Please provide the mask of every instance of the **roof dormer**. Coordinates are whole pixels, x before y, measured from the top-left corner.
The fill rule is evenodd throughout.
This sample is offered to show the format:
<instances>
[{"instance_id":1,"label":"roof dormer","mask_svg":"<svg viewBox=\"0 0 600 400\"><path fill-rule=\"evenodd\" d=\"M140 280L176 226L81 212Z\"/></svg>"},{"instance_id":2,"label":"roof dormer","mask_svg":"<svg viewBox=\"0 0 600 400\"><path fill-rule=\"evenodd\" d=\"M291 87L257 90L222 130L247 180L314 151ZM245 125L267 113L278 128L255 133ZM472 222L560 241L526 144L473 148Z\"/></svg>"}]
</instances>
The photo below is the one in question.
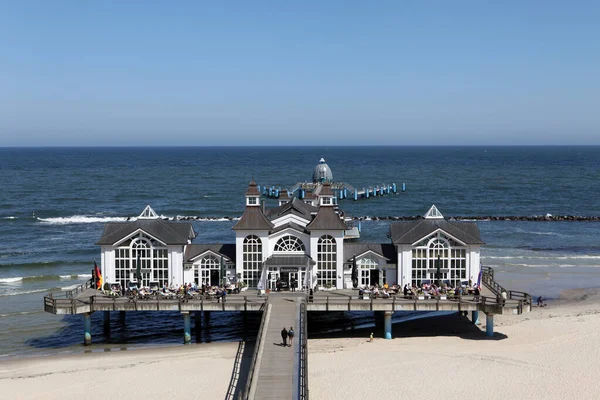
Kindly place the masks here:
<instances>
[{"instance_id":1,"label":"roof dormer","mask_svg":"<svg viewBox=\"0 0 600 400\"><path fill-rule=\"evenodd\" d=\"M138 219L158 219L159 217L156 213L150 206L151 205L147 205L146 207L138 217Z\"/></svg>"},{"instance_id":2,"label":"roof dormer","mask_svg":"<svg viewBox=\"0 0 600 400\"><path fill-rule=\"evenodd\" d=\"M250 207L256 206L256 207L260 206L260 193L257 187L257 184L256 184L253 179L249 184L247 192L245 193L246 201L246 206L252 206Z\"/></svg>"},{"instance_id":3,"label":"roof dormer","mask_svg":"<svg viewBox=\"0 0 600 400\"><path fill-rule=\"evenodd\" d=\"M437 208L435 205L432 205L430 209L428 211L424 216L425 219L444 219L443 215L441 213Z\"/></svg>"},{"instance_id":4,"label":"roof dormer","mask_svg":"<svg viewBox=\"0 0 600 400\"><path fill-rule=\"evenodd\" d=\"M322 187L319 193L319 205L322 206L334 206L335 204L335 196L331 188L331 186L329 182L324 182L326 183L323 183Z\"/></svg>"}]
</instances>

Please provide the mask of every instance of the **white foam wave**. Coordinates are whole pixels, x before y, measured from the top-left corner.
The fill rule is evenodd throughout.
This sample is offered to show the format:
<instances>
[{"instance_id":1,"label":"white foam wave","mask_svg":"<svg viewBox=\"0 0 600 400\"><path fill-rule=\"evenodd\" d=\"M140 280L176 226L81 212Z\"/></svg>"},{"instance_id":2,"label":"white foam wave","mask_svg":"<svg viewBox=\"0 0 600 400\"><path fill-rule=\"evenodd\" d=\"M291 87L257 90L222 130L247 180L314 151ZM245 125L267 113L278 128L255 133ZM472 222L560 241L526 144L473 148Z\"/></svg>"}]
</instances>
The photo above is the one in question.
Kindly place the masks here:
<instances>
[{"instance_id":1,"label":"white foam wave","mask_svg":"<svg viewBox=\"0 0 600 400\"><path fill-rule=\"evenodd\" d=\"M22 291L18 291L6 293L0 293L0 297L7 296L23 295L28 294L43 292L47 292L50 290L46 289L38 289L36 290Z\"/></svg>"},{"instance_id":2,"label":"white foam wave","mask_svg":"<svg viewBox=\"0 0 600 400\"><path fill-rule=\"evenodd\" d=\"M531 259L554 260L559 260L582 259L600 259L600 255L574 255L570 256L482 256L482 259L504 259L508 260L513 259Z\"/></svg>"},{"instance_id":3,"label":"white foam wave","mask_svg":"<svg viewBox=\"0 0 600 400\"><path fill-rule=\"evenodd\" d=\"M62 279L71 279L72 276L70 275L59 275L59 278Z\"/></svg>"},{"instance_id":4,"label":"white foam wave","mask_svg":"<svg viewBox=\"0 0 600 400\"><path fill-rule=\"evenodd\" d=\"M80 278L90 278L93 276L90 274L78 274L77 277Z\"/></svg>"},{"instance_id":5,"label":"white foam wave","mask_svg":"<svg viewBox=\"0 0 600 400\"><path fill-rule=\"evenodd\" d=\"M16 219L19 217L11 216L5 216L7 217L2 217L2 219L10 219L13 220L11 219Z\"/></svg>"},{"instance_id":6,"label":"white foam wave","mask_svg":"<svg viewBox=\"0 0 600 400\"><path fill-rule=\"evenodd\" d=\"M4 314L0 314L0 317L7 317L21 315L26 315L40 313L40 311L25 311L21 312L9 313Z\"/></svg>"},{"instance_id":7,"label":"white foam wave","mask_svg":"<svg viewBox=\"0 0 600 400\"><path fill-rule=\"evenodd\" d=\"M128 217L99 217L80 215L74 215L76 216L65 217L43 218L37 218L37 220L44 223L60 225L73 224L97 223L118 222L128 221ZM135 220L138 218L129 218L130 222Z\"/></svg>"},{"instance_id":8,"label":"white foam wave","mask_svg":"<svg viewBox=\"0 0 600 400\"><path fill-rule=\"evenodd\" d=\"M69 285L71 286L61 287L60 290L62 291L66 291L73 290L80 286L80 284Z\"/></svg>"},{"instance_id":9,"label":"white foam wave","mask_svg":"<svg viewBox=\"0 0 600 400\"><path fill-rule=\"evenodd\" d=\"M12 277L10 278L0 278L0 283L11 283L18 282L23 280L23 277Z\"/></svg>"}]
</instances>

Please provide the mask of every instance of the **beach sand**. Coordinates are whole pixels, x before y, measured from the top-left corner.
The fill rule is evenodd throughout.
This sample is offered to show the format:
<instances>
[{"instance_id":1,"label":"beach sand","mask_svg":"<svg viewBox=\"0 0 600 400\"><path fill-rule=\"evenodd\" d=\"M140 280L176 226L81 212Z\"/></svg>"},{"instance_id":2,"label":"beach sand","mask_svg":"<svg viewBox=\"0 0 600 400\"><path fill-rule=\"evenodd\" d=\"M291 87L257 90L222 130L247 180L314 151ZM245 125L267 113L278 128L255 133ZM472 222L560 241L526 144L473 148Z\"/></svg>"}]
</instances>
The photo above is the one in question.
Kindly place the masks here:
<instances>
[{"instance_id":1,"label":"beach sand","mask_svg":"<svg viewBox=\"0 0 600 400\"><path fill-rule=\"evenodd\" d=\"M495 337L487 338L484 334L485 315L480 312L480 326L475 326L468 320L456 314L443 317L421 319L394 325L394 340L383 340L377 330L373 344L366 342L371 329L340 333L335 337L309 340L309 386L311 399L418 398L549 399L600 398L600 290L571 290L563 293L560 300L524 315L495 316ZM238 343L213 343L186 346L15 359L0 363L0 390L4 399L94 399L149 398L224 399L228 391L238 347ZM244 365L248 365L252 353L250 346L244 353Z\"/></svg>"},{"instance_id":2,"label":"beach sand","mask_svg":"<svg viewBox=\"0 0 600 400\"><path fill-rule=\"evenodd\" d=\"M144 398L223 399L228 390L239 343L212 343L164 348L153 348L128 351L107 352L15 359L0 363L0 392L3 399L135 399Z\"/></svg>"},{"instance_id":3,"label":"beach sand","mask_svg":"<svg viewBox=\"0 0 600 400\"><path fill-rule=\"evenodd\" d=\"M485 399L562 399L600 398L600 295L598 289L565 291L559 300L544 308L535 307L531 313L518 316L495 316L495 338L484 337L485 314L480 313L481 326L477 329L467 320L456 315L394 325L394 340L377 339L372 343L367 342L369 331L364 331L353 338L328 338L309 341L309 379L310 397L316 399L407 398L470 398L477 397Z\"/></svg>"}]
</instances>

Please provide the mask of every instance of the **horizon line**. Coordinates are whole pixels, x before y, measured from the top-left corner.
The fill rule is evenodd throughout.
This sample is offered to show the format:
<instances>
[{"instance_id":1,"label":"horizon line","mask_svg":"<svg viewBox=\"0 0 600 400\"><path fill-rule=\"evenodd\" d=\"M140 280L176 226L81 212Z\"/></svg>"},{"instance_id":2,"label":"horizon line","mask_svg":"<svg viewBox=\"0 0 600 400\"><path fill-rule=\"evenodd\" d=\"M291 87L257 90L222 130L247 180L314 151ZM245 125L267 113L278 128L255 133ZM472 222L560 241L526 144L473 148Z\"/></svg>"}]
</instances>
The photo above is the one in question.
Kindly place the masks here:
<instances>
[{"instance_id":1,"label":"horizon line","mask_svg":"<svg viewBox=\"0 0 600 400\"><path fill-rule=\"evenodd\" d=\"M423 147L438 148L491 147L589 147L600 147L600 144L593 144L588 144L453 144L449 145L431 144L364 144L342 145L299 145L291 144L281 145L267 144L255 145L251 144L243 145L173 145L166 144L162 145L46 145L42 146L26 145L0 145L0 149L38 149L61 148L154 148L179 148L183 149L192 148L288 148L321 148L325 147L342 148L363 148L367 147L371 148L386 147L384 148L395 147Z\"/></svg>"}]
</instances>

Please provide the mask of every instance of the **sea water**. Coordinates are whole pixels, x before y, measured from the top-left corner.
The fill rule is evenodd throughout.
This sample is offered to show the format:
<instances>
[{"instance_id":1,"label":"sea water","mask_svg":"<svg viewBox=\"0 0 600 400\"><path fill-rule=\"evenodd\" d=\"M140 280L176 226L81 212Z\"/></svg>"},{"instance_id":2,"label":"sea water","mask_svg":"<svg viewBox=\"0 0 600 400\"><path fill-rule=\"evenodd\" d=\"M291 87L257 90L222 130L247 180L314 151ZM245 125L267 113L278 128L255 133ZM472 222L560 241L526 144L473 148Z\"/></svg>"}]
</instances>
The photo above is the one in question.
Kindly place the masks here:
<instances>
[{"instance_id":1,"label":"sea water","mask_svg":"<svg viewBox=\"0 0 600 400\"><path fill-rule=\"evenodd\" d=\"M164 218L189 218L198 236L194 243L233 243L232 226L244 210L244 193L251 178L261 185L291 188L296 182L311 181L313 167L324 157L338 180L357 188L406 182L407 192L357 201L345 200L339 202L346 215L361 217L361 241L390 242L386 235L391 221L372 218L423 215L433 203L446 216L469 216L600 215L600 147L306 147L178 148L0 148L0 357L33 355L82 350L82 316L57 316L43 312L43 295L69 290L90 279L94 260L100 261L99 239L105 223L135 217L149 204ZM600 222L478 221L485 245L482 249L482 264L495 267L497 279L506 287L556 299L563 289L600 287ZM128 313L124 322L113 312L110 340L102 336L102 314L93 314L93 349L103 350L182 343L182 319L179 313L162 313L148 318L142 313ZM199 341L237 340L256 333L259 317L250 315L244 333L243 318L237 313L213 313L209 318L200 319ZM372 323L372 317L342 316L333 329ZM312 321L311 332L332 330L327 321Z\"/></svg>"}]
</instances>

